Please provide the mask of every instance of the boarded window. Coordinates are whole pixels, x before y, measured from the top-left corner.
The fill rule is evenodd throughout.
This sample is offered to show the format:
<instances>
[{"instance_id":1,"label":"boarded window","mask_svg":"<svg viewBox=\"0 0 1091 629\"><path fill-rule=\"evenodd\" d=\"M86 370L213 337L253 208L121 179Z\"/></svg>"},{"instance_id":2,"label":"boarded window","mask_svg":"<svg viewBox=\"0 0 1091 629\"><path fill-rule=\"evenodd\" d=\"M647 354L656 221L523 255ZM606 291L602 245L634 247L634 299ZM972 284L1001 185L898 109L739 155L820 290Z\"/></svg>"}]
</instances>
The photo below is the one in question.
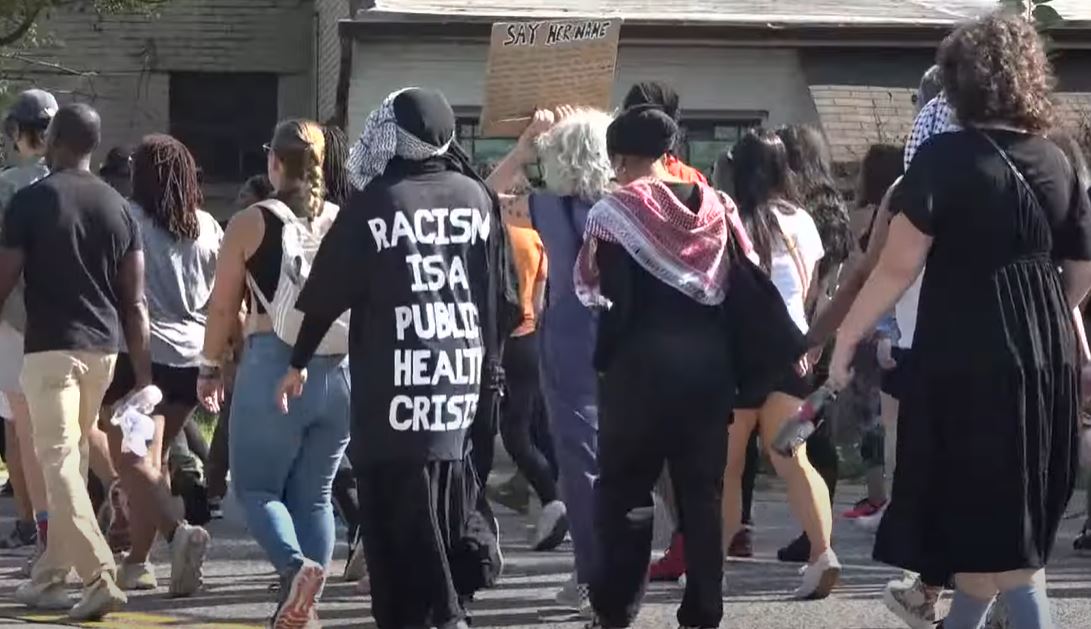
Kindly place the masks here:
<instances>
[{"instance_id":1,"label":"boarded window","mask_svg":"<svg viewBox=\"0 0 1091 629\"><path fill-rule=\"evenodd\" d=\"M263 73L182 73L170 74L170 133L183 142L195 156L204 181L208 183L241 181L253 175L266 172L266 159L262 146L270 140L278 118L278 75Z\"/></svg>"}]
</instances>

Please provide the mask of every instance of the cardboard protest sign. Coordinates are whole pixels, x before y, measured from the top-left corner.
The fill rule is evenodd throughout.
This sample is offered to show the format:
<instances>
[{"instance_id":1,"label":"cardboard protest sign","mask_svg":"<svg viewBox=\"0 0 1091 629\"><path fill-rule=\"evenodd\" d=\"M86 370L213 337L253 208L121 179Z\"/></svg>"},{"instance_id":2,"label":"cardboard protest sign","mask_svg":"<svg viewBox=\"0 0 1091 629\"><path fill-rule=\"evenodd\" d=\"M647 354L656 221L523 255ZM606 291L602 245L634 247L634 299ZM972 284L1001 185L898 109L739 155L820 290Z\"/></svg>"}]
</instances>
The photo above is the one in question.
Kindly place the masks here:
<instances>
[{"instance_id":1,"label":"cardboard protest sign","mask_svg":"<svg viewBox=\"0 0 1091 629\"><path fill-rule=\"evenodd\" d=\"M528 124L536 109L566 105L583 106L607 109L610 104L616 66L621 18L499 23L493 25L486 75L484 104L481 119L482 132L487 137L517 137Z\"/></svg>"}]
</instances>

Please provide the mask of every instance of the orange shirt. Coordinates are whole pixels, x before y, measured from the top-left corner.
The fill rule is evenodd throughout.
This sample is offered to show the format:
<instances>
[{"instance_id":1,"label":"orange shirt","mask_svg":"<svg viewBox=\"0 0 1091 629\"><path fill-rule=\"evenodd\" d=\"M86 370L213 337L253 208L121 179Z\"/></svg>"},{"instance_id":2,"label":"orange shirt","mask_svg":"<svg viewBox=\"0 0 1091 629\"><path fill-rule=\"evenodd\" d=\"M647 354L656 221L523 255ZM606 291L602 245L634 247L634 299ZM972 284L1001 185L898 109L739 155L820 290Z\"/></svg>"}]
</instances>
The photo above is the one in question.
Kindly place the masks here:
<instances>
[{"instance_id":1,"label":"orange shirt","mask_svg":"<svg viewBox=\"0 0 1091 629\"><path fill-rule=\"evenodd\" d=\"M544 296L547 268L544 246L537 231L530 228L516 227L508 225L508 231L513 253L514 263L519 282L519 294L523 312L523 321L511 336L520 337L535 331L537 327L537 317L540 307L540 303Z\"/></svg>"},{"instance_id":2,"label":"orange shirt","mask_svg":"<svg viewBox=\"0 0 1091 629\"><path fill-rule=\"evenodd\" d=\"M708 184L707 178L699 170L684 163L674 155L669 154L664 158L664 163L667 170L671 175L686 183L699 184Z\"/></svg>"}]
</instances>

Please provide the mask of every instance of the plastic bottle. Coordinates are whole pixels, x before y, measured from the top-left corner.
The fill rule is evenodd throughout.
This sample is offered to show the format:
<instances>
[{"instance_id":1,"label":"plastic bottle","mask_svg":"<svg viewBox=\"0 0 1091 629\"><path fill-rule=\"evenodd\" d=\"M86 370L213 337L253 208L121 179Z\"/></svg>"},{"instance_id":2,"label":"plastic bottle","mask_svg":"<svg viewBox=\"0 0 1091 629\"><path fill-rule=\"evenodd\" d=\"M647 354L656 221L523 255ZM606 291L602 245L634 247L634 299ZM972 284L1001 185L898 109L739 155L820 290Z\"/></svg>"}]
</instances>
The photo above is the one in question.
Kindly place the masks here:
<instances>
[{"instance_id":1,"label":"plastic bottle","mask_svg":"<svg viewBox=\"0 0 1091 629\"><path fill-rule=\"evenodd\" d=\"M819 388L804 401L795 415L788 419L781 428L772 443L770 448L776 453L786 457L792 457L822 423L825 411L829 404L837 399L838 393L827 384Z\"/></svg>"},{"instance_id":2,"label":"plastic bottle","mask_svg":"<svg viewBox=\"0 0 1091 629\"><path fill-rule=\"evenodd\" d=\"M149 416L164 398L160 389L152 384L131 395L119 404L111 419L111 424L121 427L122 433L122 452L128 452L144 458L148 453L148 442L154 438L155 428L155 421Z\"/></svg>"}]
</instances>

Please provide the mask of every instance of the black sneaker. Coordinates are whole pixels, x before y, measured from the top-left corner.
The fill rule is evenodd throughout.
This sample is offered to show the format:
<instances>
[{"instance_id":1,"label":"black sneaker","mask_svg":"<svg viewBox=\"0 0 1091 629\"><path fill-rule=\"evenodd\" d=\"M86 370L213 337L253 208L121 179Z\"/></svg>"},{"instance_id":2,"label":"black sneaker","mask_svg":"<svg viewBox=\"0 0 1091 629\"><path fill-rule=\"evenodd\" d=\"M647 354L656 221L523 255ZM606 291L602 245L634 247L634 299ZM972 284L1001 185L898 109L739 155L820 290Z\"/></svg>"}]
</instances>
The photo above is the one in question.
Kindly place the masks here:
<instances>
[{"instance_id":1,"label":"black sneaker","mask_svg":"<svg viewBox=\"0 0 1091 629\"><path fill-rule=\"evenodd\" d=\"M1085 527L1074 541L1073 547L1077 554L1084 556L1091 556L1091 528Z\"/></svg>"},{"instance_id":2,"label":"black sneaker","mask_svg":"<svg viewBox=\"0 0 1091 629\"><path fill-rule=\"evenodd\" d=\"M7 550L22 548L36 545L37 541L37 528L34 522L17 521L9 535L0 540L0 549Z\"/></svg>"},{"instance_id":3,"label":"black sneaker","mask_svg":"<svg viewBox=\"0 0 1091 629\"><path fill-rule=\"evenodd\" d=\"M779 561L787 563L808 563L810 556L811 546L806 534L802 534L788 545L778 550L777 556Z\"/></svg>"},{"instance_id":4,"label":"black sneaker","mask_svg":"<svg viewBox=\"0 0 1091 629\"><path fill-rule=\"evenodd\" d=\"M0 489L0 496L5 497L10 497L14 496L14 489L9 479Z\"/></svg>"}]
</instances>

